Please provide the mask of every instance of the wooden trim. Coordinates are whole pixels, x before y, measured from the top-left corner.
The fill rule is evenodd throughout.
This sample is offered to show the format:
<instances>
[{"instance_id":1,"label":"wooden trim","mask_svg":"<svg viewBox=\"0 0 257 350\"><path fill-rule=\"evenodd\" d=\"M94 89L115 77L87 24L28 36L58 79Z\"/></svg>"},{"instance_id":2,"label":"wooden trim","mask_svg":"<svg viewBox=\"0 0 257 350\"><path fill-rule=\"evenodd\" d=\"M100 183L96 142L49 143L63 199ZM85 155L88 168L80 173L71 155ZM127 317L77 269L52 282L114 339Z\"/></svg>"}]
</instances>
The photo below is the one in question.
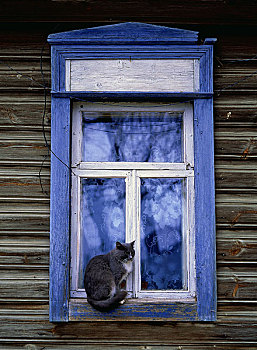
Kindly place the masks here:
<instances>
[{"instance_id":1,"label":"wooden trim","mask_svg":"<svg viewBox=\"0 0 257 350\"><path fill-rule=\"evenodd\" d=\"M200 320L207 321L212 321L216 319L216 255L215 232L215 195L214 172L214 146L213 121L212 100L196 100L194 106L195 110L194 125L195 147L195 226L196 248L196 272L197 290L198 316Z\"/></svg>"},{"instance_id":2,"label":"wooden trim","mask_svg":"<svg viewBox=\"0 0 257 350\"><path fill-rule=\"evenodd\" d=\"M66 60L65 63L66 78L65 81L65 90L67 91L71 91L71 60Z\"/></svg>"},{"instance_id":3,"label":"wooden trim","mask_svg":"<svg viewBox=\"0 0 257 350\"><path fill-rule=\"evenodd\" d=\"M52 118L51 137L51 146L53 153L51 155L51 207L50 230L50 288L49 292L50 302L50 321L56 322L59 321L68 321L69 278L69 246L70 224L70 171L59 159L66 164L70 164L70 98L57 99L52 98L52 114L55 118ZM54 154L58 156L58 160Z\"/></svg>"},{"instance_id":4,"label":"wooden trim","mask_svg":"<svg viewBox=\"0 0 257 350\"><path fill-rule=\"evenodd\" d=\"M70 44L76 44L106 41L110 43L120 41L127 44L128 43L133 42L134 45L138 45L138 43L153 41L157 43L184 43L196 43L198 38L198 32L183 29L164 27L166 26L155 25L144 23L128 22L126 23L120 23L98 27L75 30L69 32L57 33L49 35L48 40L51 44L61 44L65 43Z\"/></svg>"},{"instance_id":5,"label":"wooden trim","mask_svg":"<svg viewBox=\"0 0 257 350\"><path fill-rule=\"evenodd\" d=\"M128 58L124 59L116 58L105 58L85 59L78 59L66 60L66 91L82 91L105 92L112 91L119 92L128 91L132 92L136 91L147 92L175 92L179 91L184 92L193 91L191 92L199 91L199 70L195 70L195 59L160 59L156 58L152 59L145 59L141 58L135 59Z\"/></svg>"},{"instance_id":6,"label":"wooden trim","mask_svg":"<svg viewBox=\"0 0 257 350\"><path fill-rule=\"evenodd\" d=\"M88 304L86 300L75 299L71 299L69 307L69 320L72 321L166 321L170 320L175 321L197 321L197 304L190 302L181 302L157 301L153 299L140 300L136 299L127 300L125 304L114 310L109 312L100 312L94 309Z\"/></svg>"},{"instance_id":7,"label":"wooden trim","mask_svg":"<svg viewBox=\"0 0 257 350\"><path fill-rule=\"evenodd\" d=\"M81 178L77 176L72 175L71 196L71 219L70 240L71 244L70 245L70 255L71 253L70 262L70 296L72 296L74 290L78 290L78 277L79 255L79 250L81 237L80 214ZM71 272L72 269L72 274Z\"/></svg>"},{"instance_id":8,"label":"wooden trim","mask_svg":"<svg viewBox=\"0 0 257 350\"><path fill-rule=\"evenodd\" d=\"M131 170L135 169L142 170L165 170L182 171L186 171L188 166L184 163L158 163L128 162L81 162L78 167L78 170L95 170L100 169L119 170ZM74 168L74 172L76 172L76 168Z\"/></svg>"},{"instance_id":9,"label":"wooden trim","mask_svg":"<svg viewBox=\"0 0 257 350\"><path fill-rule=\"evenodd\" d=\"M142 102L151 100L152 101L161 101L165 102L169 101L171 102L182 101L189 102L195 99L204 99L213 97L213 92L166 92L162 93L148 92L132 92L128 91L120 92L102 92L82 91L78 92L66 91L59 92L59 91L52 90L51 95L58 98L68 97L82 102L87 101L107 101L135 101L137 100Z\"/></svg>"}]
</instances>

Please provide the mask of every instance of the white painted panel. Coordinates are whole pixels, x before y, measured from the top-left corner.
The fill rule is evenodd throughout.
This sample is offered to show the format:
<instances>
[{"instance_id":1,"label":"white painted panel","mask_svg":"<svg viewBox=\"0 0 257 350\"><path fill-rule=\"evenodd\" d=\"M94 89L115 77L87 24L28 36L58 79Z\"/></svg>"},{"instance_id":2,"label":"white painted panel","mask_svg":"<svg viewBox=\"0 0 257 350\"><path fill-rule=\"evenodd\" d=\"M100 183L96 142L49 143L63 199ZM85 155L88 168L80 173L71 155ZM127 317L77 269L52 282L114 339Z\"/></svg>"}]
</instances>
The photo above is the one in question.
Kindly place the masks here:
<instances>
[{"instance_id":1,"label":"white painted panel","mask_svg":"<svg viewBox=\"0 0 257 350\"><path fill-rule=\"evenodd\" d=\"M95 60L70 60L70 64L66 63L67 72L66 77L66 91L80 91L107 92L114 91L118 92L127 91L131 92L135 91L142 92L194 92L199 90L199 77L198 60L188 59L142 59L138 60L120 59L99 59Z\"/></svg>"}]
</instances>

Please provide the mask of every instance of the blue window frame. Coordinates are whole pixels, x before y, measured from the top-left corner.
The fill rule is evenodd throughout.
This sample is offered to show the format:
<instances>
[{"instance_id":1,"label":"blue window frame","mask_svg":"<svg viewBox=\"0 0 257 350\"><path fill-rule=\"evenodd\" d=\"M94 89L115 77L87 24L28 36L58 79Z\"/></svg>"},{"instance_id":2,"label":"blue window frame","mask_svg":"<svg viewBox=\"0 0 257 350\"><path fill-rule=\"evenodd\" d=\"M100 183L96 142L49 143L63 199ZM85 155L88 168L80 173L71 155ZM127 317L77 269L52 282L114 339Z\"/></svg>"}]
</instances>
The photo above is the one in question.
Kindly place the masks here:
<instances>
[{"instance_id":1,"label":"blue window frame","mask_svg":"<svg viewBox=\"0 0 257 350\"><path fill-rule=\"evenodd\" d=\"M126 23L116 25L106 26L49 35L48 40L52 47L52 71L51 142L52 147L51 166L50 270L50 320L54 322L61 321L94 320L139 320L212 321L216 319L215 207L214 166L213 107L213 81L212 60L214 39L206 39L203 45L198 44L198 33L190 31L137 23ZM102 313L94 310L89 306L84 298L78 298L71 293L72 278L71 261L72 242L71 235L71 204L72 178L76 171L72 157L75 136L72 130L72 112L77 101L88 104L107 102L117 105L124 103L151 104L156 103L190 105L192 110L193 162L180 162L186 174L194 173L194 247L192 247L195 273L195 297L189 300L176 300L155 297L155 299L133 298L117 309L108 313ZM148 197L147 186L156 186L155 176L140 170L142 189ZM183 180L170 181L163 179L162 184L166 188L181 188ZM155 123L162 117L160 113Z\"/></svg>"}]
</instances>

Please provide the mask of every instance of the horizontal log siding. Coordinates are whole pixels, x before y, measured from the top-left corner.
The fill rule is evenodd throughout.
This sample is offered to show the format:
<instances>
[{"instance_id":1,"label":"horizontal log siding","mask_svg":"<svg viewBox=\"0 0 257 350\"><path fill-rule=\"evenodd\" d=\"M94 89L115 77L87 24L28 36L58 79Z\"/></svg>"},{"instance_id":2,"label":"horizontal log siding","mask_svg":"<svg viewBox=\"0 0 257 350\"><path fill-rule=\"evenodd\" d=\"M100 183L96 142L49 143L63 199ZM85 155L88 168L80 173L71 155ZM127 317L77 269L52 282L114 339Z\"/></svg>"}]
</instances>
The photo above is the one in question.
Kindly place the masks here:
<instances>
[{"instance_id":1,"label":"horizontal log siding","mask_svg":"<svg viewBox=\"0 0 257 350\"><path fill-rule=\"evenodd\" d=\"M42 115L44 107L44 92L42 86L42 78L40 70L40 53L48 32L53 31L54 25L25 24L16 29L8 25L0 36L0 59L6 63L0 62L0 213L0 350L29 349L73 350L85 349L154 349L175 350L212 349L215 344L217 350L236 349L256 349L257 296L257 237L256 233L257 211L257 134L256 130L257 112L257 82L256 78L257 58L249 61L237 62L255 55L257 37L250 30L238 37L233 32L233 27L223 33L220 29L213 26L209 29L201 25L200 30L205 30L208 36L219 37L215 52L215 149L217 237L218 321L214 323L122 323L98 322L62 324L52 324L48 322L48 306L49 220L49 199L50 169L49 158L42 162L48 153L42 133ZM46 44L43 54L43 65L46 84L50 87L50 52ZM45 120L47 137L50 143L50 96L48 91ZM41 178L44 193L39 182L39 171L42 165ZM64 26L60 30L72 29L72 25ZM244 9L249 12L250 1ZM222 7L224 2L215 1ZM222 20L215 17L216 22Z\"/></svg>"}]
</instances>

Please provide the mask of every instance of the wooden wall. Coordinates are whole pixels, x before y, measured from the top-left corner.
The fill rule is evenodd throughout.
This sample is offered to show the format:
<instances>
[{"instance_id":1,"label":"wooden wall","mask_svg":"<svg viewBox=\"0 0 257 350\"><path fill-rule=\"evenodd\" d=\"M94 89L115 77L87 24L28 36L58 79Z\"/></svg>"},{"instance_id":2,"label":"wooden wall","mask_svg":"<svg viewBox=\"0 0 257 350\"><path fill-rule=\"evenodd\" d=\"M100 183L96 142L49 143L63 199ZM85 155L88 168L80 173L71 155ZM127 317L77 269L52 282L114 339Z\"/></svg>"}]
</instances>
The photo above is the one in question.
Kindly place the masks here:
<instances>
[{"instance_id":1,"label":"wooden wall","mask_svg":"<svg viewBox=\"0 0 257 350\"><path fill-rule=\"evenodd\" d=\"M32 350L49 349L159 349L161 345L166 349L203 350L214 349L257 349L257 228L257 128L257 5L255 1L183 0L179 6L174 0L166 4L153 1L124 1L123 7L112 1L71 1L67 0L49 1L10 1L2 0L0 13L0 148L0 350L27 349ZM218 321L213 323L193 323L115 322L52 324L48 322L48 287L49 235L49 196L50 168L49 157L41 164L47 153L42 131L42 118L44 107L44 94L40 69L40 56L43 48L42 62L46 84L50 87L50 51L45 39L49 33L122 21L139 21L201 31L201 37L218 37L218 42L215 48L215 158L216 180L218 308ZM48 91L45 121L46 136L50 141L50 95ZM40 168L43 192L39 181Z\"/></svg>"}]
</instances>

